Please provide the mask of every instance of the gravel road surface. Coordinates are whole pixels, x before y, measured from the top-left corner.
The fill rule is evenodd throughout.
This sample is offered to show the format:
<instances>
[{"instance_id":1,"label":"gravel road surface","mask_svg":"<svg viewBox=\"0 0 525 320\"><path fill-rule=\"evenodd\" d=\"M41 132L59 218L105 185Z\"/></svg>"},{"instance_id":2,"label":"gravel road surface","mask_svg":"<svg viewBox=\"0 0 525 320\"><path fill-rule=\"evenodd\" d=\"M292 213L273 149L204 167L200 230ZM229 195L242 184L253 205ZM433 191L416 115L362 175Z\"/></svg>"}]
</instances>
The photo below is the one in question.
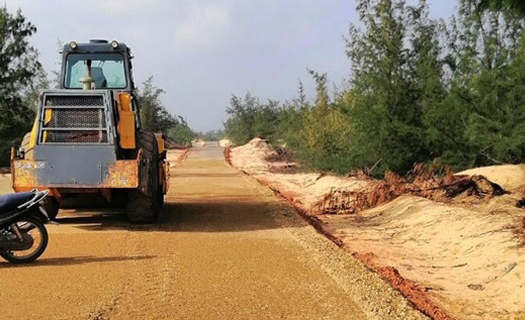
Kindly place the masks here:
<instances>
[{"instance_id":1,"label":"gravel road surface","mask_svg":"<svg viewBox=\"0 0 525 320\"><path fill-rule=\"evenodd\" d=\"M350 256L317 233L294 213L289 206L264 187L225 164L221 149L210 142L206 148L193 148L183 166L172 171L171 186L163 212L157 224L150 226L136 226L126 223L122 213L112 210L81 212L74 210L62 210L59 216L60 226L49 226L50 241L47 252L35 263L21 266L0 262L0 297L3 307L0 319L272 319L425 319L421 314L413 310L401 296Z\"/></svg>"}]
</instances>

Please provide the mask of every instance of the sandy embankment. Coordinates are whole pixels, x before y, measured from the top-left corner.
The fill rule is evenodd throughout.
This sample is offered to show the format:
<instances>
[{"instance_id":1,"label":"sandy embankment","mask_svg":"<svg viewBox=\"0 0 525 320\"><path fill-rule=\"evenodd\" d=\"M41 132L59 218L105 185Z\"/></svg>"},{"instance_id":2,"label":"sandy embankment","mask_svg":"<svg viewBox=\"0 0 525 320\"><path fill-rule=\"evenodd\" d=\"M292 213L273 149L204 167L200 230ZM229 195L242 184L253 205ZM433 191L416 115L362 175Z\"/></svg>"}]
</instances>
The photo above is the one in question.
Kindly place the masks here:
<instances>
[{"instance_id":1,"label":"sandy embankment","mask_svg":"<svg viewBox=\"0 0 525 320\"><path fill-rule=\"evenodd\" d=\"M169 149L167 155L167 159L170 165L170 168L173 168L181 166L183 161L185 160L189 152L189 149Z\"/></svg>"},{"instance_id":2,"label":"sandy embankment","mask_svg":"<svg viewBox=\"0 0 525 320\"><path fill-rule=\"evenodd\" d=\"M232 149L230 155L232 165L282 193L298 207L311 214L322 223L322 227L344 245L345 250L357 254L364 262L378 270L383 270L388 266L394 267L402 277L414 281L422 295L431 301L428 312L437 319L453 318L470 320L515 319L525 319L525 252L522 220L525 212L515 206L525 186L525 165L503 166L475 169L461 173L469 175L483 175L511 193L485 201L440 203L416 196L402 196L384 205L355 214L335 215L317 214L313 208L327 194L334 190L361 191L370 187L370 180L344 177L324 176L317 173L275 173L284 163L273 163L266 160L272 151L263 140L255 139L247 145ZM440 318L439 309L444 310L446 315ZM416 304L420 297L412 297Z\"/></svg>"},{"instance_id":3,"label":"sandy embankment","mask_svg":"<svg viewBox=\"0 0 525 320\"><path fill-rule=\"evenodd\" d=\"M226 138L224 138L220 140L219 139L218 144L219 146L224 148L231 147L233 144L231 140Z\"/></svg>"}]
</instances>

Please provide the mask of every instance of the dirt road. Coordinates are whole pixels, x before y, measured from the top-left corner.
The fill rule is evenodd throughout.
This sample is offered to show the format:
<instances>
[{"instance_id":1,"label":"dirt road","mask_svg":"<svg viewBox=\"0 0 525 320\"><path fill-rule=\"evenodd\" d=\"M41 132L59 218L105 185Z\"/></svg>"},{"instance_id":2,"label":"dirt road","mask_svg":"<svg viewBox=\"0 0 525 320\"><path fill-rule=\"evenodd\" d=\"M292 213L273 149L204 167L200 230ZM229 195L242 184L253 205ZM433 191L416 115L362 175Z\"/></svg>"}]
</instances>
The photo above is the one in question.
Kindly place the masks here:
<instances>
[{"instance_id":1,"label":"dirt road","mask_svg":"<svg viewBox=\"0 0 525 320\"><path fill-rule=\"evenodd\" d=\"M155 226L130 226L120 213L96 212L82 215L72 209L60 213L60 226L50 226L50 242L47 252L34 264L22 266L0 263L0 298L3 308L0 319L278 319L363 319L372 318L421 319L421 315L411 309L403 299L381 281L299 219L288 206L267 190L223 162L222 149L212 146L193 150L182 167L172 171L171 188L163 213Z\"/></svg>"}]
</instances>

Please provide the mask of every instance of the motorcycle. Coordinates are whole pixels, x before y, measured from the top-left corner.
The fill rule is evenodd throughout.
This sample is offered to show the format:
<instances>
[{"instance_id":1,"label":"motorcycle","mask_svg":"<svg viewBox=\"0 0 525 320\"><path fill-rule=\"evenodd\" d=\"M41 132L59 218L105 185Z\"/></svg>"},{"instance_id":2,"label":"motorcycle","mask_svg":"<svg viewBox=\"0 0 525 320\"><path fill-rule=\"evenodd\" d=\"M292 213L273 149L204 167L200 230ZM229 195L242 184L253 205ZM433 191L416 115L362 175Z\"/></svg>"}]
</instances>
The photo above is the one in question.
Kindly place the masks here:
<instances>
[{"instance_id":1,"label":"motorcycle","mask_svg":"<svg viewBox=\"0 0 525 320\"><path fill-rule=\"evenodd\" d=\"M44 224L51 223L48 215L43 207L49 190L39 191L35 189L29 192L16 193L0 196L0 256L6 260L15 264L32 262L42 255L46 248L48 243L48 234Z\"/></svg>"}]
</instances>

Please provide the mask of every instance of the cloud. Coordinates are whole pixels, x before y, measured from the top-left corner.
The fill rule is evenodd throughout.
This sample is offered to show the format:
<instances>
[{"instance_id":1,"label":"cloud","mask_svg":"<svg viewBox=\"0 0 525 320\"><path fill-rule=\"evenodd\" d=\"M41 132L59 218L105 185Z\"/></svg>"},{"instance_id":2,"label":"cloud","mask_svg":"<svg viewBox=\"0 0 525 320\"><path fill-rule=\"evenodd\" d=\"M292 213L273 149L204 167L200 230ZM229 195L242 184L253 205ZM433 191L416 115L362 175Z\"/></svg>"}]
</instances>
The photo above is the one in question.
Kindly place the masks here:
<instances>
[{"instance_id":1,"label":"cloud","mask_svg":"<svg viewBox=\"0 0 525 320\"><path fill-rule=\"evenodd\" d=\"M98 0L96 1L91 1L88 7L97 8L98 13L99 12L104 15L117 16L123 17L131 15L144 14L148 9L149 8L155 8L156 4L154 0L113 0L109 1L105 0Z\"/></svg>"},{"instance_id":2,"label":"cloud","mask_svg":"<svg viewBox=\"0 0 525 320\"><path fill-rule=\"evenodd\" d=\"M183 46L196 46L201 47L209 45L212 42L219 40L221 35L231 24L231 9L234 2L230 0L210 2L206 1L184 1L184 8L185 16L179 25L177 25L174 34L174 45L178 47Z\"/></svg>"},{"instance_id":3,"label":"cloud","mask_svg":"<svg viewBox=\"0 0 525 320\"><path fill-rule=\"evenodd\" d=\"M48 71L55 70L58 53L55 45L58 39L64 42L72 40L83 42L93 38L116 39L130 45L136 57L134 64L136 80L139 84L153 74L156 85L166 90L163 100L170 111L183 116L198 130L221 127L231 94L243 95L248 89L263 99L268 98L283 100L293 98L297 89L297 79L301 78L312 96L315 92L315 85L306 72L306 68L328 73L332 82L347 76L349 65L342 38L347 33L349 21L357 21L358 17L353 8L356 1L340 0L266 0L258 1L236 0L93 0L86 2L67 0L4 0L10 12L22 7L23 14L38 27L38 32L30 40L40 51L40 60ZM457 0L432 0L428 3L441 10L451 9Z\"/></svg>"}]
</instances>

